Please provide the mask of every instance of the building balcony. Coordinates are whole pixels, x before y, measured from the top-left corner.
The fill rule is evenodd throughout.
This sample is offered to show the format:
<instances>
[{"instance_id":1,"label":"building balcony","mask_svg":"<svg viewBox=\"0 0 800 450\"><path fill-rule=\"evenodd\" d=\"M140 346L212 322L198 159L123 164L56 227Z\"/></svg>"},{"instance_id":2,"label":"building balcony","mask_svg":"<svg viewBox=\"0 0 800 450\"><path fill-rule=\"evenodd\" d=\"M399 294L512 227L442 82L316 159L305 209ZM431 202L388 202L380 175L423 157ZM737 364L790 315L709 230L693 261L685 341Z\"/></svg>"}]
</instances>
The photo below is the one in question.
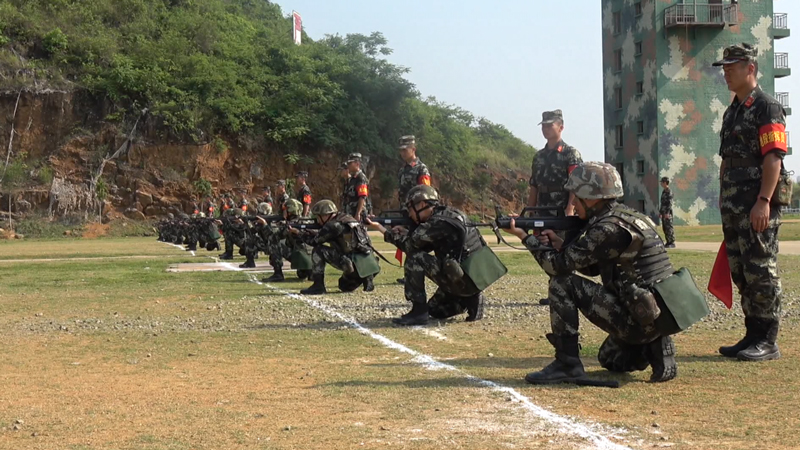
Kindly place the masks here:
<instances>
[{"instance_id":1,"label":"building balcony","mask_svg":"<svg viewBox=\"0 0 800 450\"><path fill-rule=\"evenodd\" d=\"M775 56L774 73L774 78L780 78L788 76L791 74L791 70L789 66L788 59L788 53L779 53L777 52L773 55Z\"/></svg>"},{"instance_id":2,"label":"building balcony","mask_svg":"<svg viewBox=\"0 0 800 450\"><path fill-rule=\"evenodd\" d=\"M723 27L726 25L736 25L738 22L738 4L723 4L719 3L715 4L701 3L684 4L680 3L667 7L664 11L664 20L665 28L669 28L678 26Z\"/></svg>"},{"instance_id":3,"label":"building balcony","mask_svg":"<svg viewBox=\"0 0 800 450\"><path fill-rule=\"evenodd\" d=\"M774 39L780 39L785 38L790 36L790 30L788 27L788 14L784 13L774 13L773 18L773 24L772 31Z\"/></svg>"},{"instance_id":4,"label":"building balcony","mask_svg":"<svg viewBox=\"0 0 800 450\"><path fill-rule=\"evenodd\" d=\"M789 93L787 92L776 92L775 98L780 102L784 109L786 113L786 115L791 115L791 109L789 101Z\"/></svg>"}]
</instances>

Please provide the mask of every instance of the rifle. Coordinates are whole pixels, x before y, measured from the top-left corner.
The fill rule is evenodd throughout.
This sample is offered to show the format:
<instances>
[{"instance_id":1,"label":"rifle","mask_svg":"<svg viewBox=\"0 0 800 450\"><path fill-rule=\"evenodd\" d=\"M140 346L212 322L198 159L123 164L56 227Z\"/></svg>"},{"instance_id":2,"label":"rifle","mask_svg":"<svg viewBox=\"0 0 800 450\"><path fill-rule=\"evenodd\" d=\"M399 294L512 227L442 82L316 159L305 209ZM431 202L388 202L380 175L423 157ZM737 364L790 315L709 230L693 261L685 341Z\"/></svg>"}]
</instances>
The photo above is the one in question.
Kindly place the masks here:
<instances>
[{"instance_id":1,"label":"rifle","mask_svg":"<svg viewBox=\"0 0 800 450\"><path fill-rule=\"evenodd\" d=\"M242 216L239 218L246 222L251 222L259 220L257 219L262 219L268 223L268 224L276 222L284 221L286 219L281 215L248 215L246 216Z\"/></svg>"},{"instance_id":2,"label":"rifle","mask_svg":"<svg viewBox=\"0 0 800 450\"><path fill-rule=\"evenodd\" d=\"M287 222L287 226L303 231L312 230L320 230L322 227L322 225L318 224L315 219L305 218L299 218L295 220Z\"/></svg>"},{"instance_id":3,"label":"rifle","mask_svg":"<svg viewBox=\"0 0 800 450\"><path fill-rule=\"evenodd\" d=\"M408 227L413 227L417 225L410 217L407 210L389 210L381 212L378 216L368 217L371 222L380 224L385 227L401 226Z\"/></svg>"},{"instance_id":4,"label":"rifle","mask_svg":"<svg viewBox=\"0 0 800 450\"><path fill-rule=\"evenodd\" d=\"M577 216L565 216L563 210L558 207L525 207L518 217L514 217L515 223L515 227L527 231L533 231L533 235L537 235L544 230L564 231L565 235L564 244L566 245L580 235L580 231L586 226L587 221ZM499 206L495 206L496 218L493 225L493 229L498 239L498 244L502 242L513 248L517 248L510 245L501 235L499 229L506 229L510 228L512 217L508 216L503 216ZM540 246L539 250L552 250L552 247ZM485 224L478 224L479 227Z\"/></svg>"}]
</instances>

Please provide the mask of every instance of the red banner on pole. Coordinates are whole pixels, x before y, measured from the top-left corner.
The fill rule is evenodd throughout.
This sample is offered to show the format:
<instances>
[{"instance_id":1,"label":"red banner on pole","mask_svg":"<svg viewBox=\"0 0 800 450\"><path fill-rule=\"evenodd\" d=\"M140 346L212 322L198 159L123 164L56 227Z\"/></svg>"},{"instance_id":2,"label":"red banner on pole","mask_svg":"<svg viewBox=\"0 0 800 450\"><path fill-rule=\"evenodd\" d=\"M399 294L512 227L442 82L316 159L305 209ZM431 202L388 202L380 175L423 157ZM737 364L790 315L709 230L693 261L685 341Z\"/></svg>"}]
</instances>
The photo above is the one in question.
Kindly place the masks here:
<instances>
[{"instance_id":1,"label":"red banner on pole","mask_svg":"<svg viewBox=\"0 0 800 450\"><path fill-rule=\"evenodd\" d=\"M723 241L718 252L711 274L708 285L708 291L722 301L728 309L731 309L733 301L733 289L732 285L731 274L725 242Z\"/></svg>"},{"instance_id":2,"label":"red banner on pole","mask_svg":"<svg viewBox=\"0 0 800 450\"><path fill-rule=\"evenodd\" d=\"M299 13L295 11L292 12L293 24L293 40L296 45L301 45L302 29L302 21L301 17Z\"/></svg>"}]
</instances>

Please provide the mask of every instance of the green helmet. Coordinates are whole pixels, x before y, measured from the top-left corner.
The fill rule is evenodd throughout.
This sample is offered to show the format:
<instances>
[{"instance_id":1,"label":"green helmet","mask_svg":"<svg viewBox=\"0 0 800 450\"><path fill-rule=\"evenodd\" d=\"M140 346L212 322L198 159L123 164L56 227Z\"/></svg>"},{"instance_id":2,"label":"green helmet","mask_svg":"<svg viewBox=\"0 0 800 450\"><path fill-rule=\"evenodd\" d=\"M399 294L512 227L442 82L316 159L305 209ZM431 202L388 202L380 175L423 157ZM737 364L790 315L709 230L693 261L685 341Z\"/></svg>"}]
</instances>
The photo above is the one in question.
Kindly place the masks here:
<instances>
[{"instance_id":1,"label":"green helmet","mask_svg":"<svg viewBox=\"0 0 800 450\"><path fill-rule=\"evenodd\" d=\"M284 205L285 210L287 211L289 215L294 216L298 216L302 215L303 208L301 203L295 199L289 199ZM333 213L335 211L335 204ZM326 212L322 214L327 214Z\"/></svg>"},{"instance_id":2,"label":"green helmet","mask_svg":"<svg viewBox=\"0 0 800 450\"><path fill-rule=\"evenodd\" d=\"M607 163L595 162L583 162L572 171L567 182L563 189L573 193L576 197L584 199L615 199L623 196L623 188L620 176L615 167Z\"/></svg>"},{"instance_id":3,"label":"green helmet","mask_svg":"<svg viewBox=\"0 0 800 450\"><path fill-rule=\"evenodd\" d=\"M330 200L321 200L314 205L311 210L311 213L316 216L331 214L338 212L336 205Z\"/></svg>"},{"instance_id":4,"label":"green helmet","mask_svg":"<svg viewBox=\"0 0 800 450\"><path fill-rule=\"evenodd\" d=\"M264 215L268 215L272 214L272 205L266 202L262 202L258 204L257 209L258 213Z\"/></svg>"},{"instance_id":5,"label":"green helmet","mask_svg":"<svg viewBox=\"0 0 800 450\"><path fill-rule=\"evenodd\" d=\"M417 185L408 192L406 199L406 205L412 205L423 201L431 203L439 203L439 195L436 189L427 185Z\"/></svg>"},{"instance_id":6,"label":"green helmet","mask_svg":"<svg viewBox=\"0 0 800 450\"><path fill-rule=\"evenodd\" d=\"M231 211L231 214L237 217L241 217L244 215L244 211L240 208L233 208L229 211Z\"/></svg>"}]
</instances>

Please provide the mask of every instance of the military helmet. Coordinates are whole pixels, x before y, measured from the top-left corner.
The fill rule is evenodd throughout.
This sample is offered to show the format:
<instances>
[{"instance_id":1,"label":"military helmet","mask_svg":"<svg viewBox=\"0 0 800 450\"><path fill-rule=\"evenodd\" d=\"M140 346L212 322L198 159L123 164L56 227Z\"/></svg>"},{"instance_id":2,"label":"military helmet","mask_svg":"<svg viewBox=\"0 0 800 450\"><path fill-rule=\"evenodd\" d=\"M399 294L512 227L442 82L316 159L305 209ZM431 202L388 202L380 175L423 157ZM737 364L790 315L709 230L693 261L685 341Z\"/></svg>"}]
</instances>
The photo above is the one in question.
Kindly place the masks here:
<instances>
[{"instance_id":1,"label":"military helmet","mask_svg":"<svg viewBox=\"0 0 800 450\"><path fill-rule=\"evenodd\" d=\"M290 199L284 204L284 208L288 213L289 215L298 216L302 215L302 204L298 200L294 199ZM335 204L334 207L335 210ZM328 213L323 213L326 214Z\"/></svg>"},{"instance_id":2,"label":"military helmet","mask_svg":"<svg viewBox=\"0 0 800 450\"><path fill-rule=\"evenodd\" d=\"M174 219L174 214L170 212L170 213L167 214L168 219Z\"/></svg>"},{"instance_id":3,"label":"military helmet","mask_svg":"<svg viewBox=\"0 0 800 450\"><path fill-rule=\"evenodd\" d=\"M244 215L244 211L240 208L234 208L230 210L232 215L238 217L240 217Z\"/></svg>"},{"instance_id":4,"label":"military helmet","mask_svg":"<svg viewBox=\"0 0 800 450\"><path fill-rule=\"evenodd\" d=\"M259 214L266 215L270 215L272 212L272 205L266 202L262 202L257 205L257 210Z\"/></svg>"},{"instance_id":5,"label":"military helmet","mask_svg":"<svg viewBox=\"0 0 800 450\"><path fill-rule=\"evenodd\" d=\"M615 199L623 196L623 190L621 178L615 167L607 163L595 162L583 162L572 171L567 182L563 189L573 193L576 197L584 199Z\"/></svg>"},{"instance_id":6,"label":"military helmet","mask_svg":"<svg viewBox=\"0 0 800 450\"><path fill-rule=\"evenodd\" d=\"M431 186L425 185L417 185L408 192L406 199L406 206L413 205L422 201L434 203L439 203L439 195L436 189Z\"/></svg>"},{"instance_id":7,"label":"military helmet","mask_svg":"<svg viewBox=\"0 0 800 450\"><path fill-rule=\"evenodd\" d=\"M330 200L321 200L312 207L311 212L313 215L318 216L339 212L334 202Z\"/></svg>"}]
</instances>

